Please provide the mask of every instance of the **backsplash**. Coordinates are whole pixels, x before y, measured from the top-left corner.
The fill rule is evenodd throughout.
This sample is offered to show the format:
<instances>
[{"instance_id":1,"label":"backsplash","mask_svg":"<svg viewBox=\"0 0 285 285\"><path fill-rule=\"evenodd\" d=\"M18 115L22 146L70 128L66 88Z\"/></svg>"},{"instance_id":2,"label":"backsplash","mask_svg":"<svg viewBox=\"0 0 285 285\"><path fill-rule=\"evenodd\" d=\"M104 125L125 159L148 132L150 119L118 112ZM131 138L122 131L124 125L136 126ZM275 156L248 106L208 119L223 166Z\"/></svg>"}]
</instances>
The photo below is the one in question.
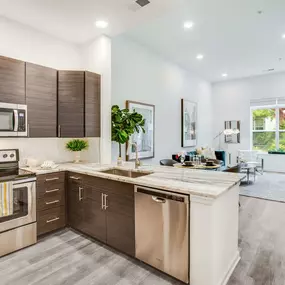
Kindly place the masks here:
<instances>
[{"instance_id":1,"label":"backsplash","mask_svg":"<svg viewBox=\"0 0 285 285\"><path fill-rule=\"evenodd\" d=\"M0 138L0 149L19 149L20 155L20 164L23 165L25 159L34 159L38 161L38 165L42 164L46 160L52 160L57 163L61 162L74 161L74 154L66 150L65 147L66 142L71 139L55 138ZM99 162L100 156L100 138L88 138L89 145L89 149L87 151L83 151L80 158L84 161L95 162Z\"/></svg>"}]
</instances>

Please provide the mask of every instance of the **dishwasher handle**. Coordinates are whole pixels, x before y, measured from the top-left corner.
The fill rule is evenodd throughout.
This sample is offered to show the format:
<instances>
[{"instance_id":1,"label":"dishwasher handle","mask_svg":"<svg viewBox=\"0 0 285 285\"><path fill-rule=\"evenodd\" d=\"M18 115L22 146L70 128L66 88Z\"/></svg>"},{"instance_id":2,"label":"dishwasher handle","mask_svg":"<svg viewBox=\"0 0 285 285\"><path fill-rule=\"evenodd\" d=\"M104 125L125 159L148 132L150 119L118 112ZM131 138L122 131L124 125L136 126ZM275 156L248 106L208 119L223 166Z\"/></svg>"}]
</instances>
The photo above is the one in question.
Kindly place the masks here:
<instances>
[{"instance_id":1,"label":"dishwasher handle","mask_svg":"<svg viewBox=\"0 0 285 285\"><path fill-rule=\"evenodd\" d=\"M185 204L189 204L189 195L184 195L179 193L171 192L170 192L166 190L160 190L147 187L144 187L135 185L135 190L134 188L135 193L140 193L152 196L152 200L158 203L166 203L167 200L172 200L176 202L184 203Z\"/></svg>"},{"instance_id":2,"label":"dishwasher handle","mask_svg":"<svg viewBox=\"0 0 285 285\"><path fill-rule=\"evenodd\" d=\"M152 196L152 200L158 203L166 203L166 199L160 197Z\"/></svg>"}]
</instances>

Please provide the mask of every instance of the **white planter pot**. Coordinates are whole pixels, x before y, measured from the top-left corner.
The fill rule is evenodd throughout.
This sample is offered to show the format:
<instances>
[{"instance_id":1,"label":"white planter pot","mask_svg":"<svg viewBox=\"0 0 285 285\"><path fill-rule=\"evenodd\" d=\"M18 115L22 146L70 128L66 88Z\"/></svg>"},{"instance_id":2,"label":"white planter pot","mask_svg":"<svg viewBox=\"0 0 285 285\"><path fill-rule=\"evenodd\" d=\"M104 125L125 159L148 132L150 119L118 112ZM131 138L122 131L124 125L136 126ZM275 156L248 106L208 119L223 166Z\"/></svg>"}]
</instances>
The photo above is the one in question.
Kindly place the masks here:
<instances>
[{"instance_id":1,"label":"white planter pot","mask_svg":"<svg viewBox=\"0 0 285 285\"><path fill-rule=\"evenodd\" d=\"M75 151L74 154L74 163L79 163L80 161L81 156L81 152L79 151Z\"/></svg>"},{"instance_id":2,"label":"white planter pot","mask_svg":"<svg viewBox=\"0 0 285 285\"><path fill-rule=\"evenodd\" d=\"M122 157L118 157L117 162L117 166L122 166L123 164L123 162Z\"/></svg>"}]
</instances>

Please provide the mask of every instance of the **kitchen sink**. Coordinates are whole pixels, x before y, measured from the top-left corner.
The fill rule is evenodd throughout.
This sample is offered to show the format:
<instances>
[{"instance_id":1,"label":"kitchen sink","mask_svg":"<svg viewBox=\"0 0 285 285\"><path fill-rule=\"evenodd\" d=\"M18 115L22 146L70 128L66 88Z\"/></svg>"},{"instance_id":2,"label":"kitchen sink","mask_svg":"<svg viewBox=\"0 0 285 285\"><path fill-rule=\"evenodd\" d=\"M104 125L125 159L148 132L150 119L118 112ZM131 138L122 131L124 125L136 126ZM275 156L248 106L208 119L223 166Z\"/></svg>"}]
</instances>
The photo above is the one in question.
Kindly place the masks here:
<instances>
[{"instance_id":1,"label":"kitchen sink","mask_svg":"<svg viewBox=\"0 0 285 285\"><path fill-rule=\"evenodd\" d=\"M110 174L120 176L128 177L132 178L136 178L144 176L151 174L152 173L139 172L128 170L117 169L113 168L115 169L104 170L106 171L99 171L103 173Z\"/></svg>"}]
</instances>

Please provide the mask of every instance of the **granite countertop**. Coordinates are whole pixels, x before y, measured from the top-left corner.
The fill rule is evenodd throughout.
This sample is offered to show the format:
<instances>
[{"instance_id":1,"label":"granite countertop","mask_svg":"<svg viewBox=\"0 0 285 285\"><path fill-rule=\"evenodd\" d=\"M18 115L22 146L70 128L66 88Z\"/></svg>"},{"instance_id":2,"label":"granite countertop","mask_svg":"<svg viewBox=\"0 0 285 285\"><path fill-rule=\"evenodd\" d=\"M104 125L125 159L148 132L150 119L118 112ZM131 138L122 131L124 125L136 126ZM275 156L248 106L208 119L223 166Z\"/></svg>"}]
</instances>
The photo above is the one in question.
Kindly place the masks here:
<instances>
[{"instance_id":1,"label":"granite countertop","mask_svg":"<svg viewBox=\"0 0 285 285\"><path fill-rule=\"evenodd\" d=\"M205 197L216 198L218 197L239 183L245 176L240 174L215 171L195 170L153 165L145 166L137 170L134 169L134 163L125 163L124 166L118 167L112 164L106 165L94 163L81 163L77 164L71 163L62 163L64 164L59 164L57 168L50 170L44 170L39 167L35 168L26 167L22 169L32 171L38 175L63 171L70 171L102 178L124 182L142 186L157 188L169 191L173 191L184 194L196 195ZM114 168L146 173L150 175L133 178L99 172L106 170L112 169Z\"/></svg>"}]
</instances>

